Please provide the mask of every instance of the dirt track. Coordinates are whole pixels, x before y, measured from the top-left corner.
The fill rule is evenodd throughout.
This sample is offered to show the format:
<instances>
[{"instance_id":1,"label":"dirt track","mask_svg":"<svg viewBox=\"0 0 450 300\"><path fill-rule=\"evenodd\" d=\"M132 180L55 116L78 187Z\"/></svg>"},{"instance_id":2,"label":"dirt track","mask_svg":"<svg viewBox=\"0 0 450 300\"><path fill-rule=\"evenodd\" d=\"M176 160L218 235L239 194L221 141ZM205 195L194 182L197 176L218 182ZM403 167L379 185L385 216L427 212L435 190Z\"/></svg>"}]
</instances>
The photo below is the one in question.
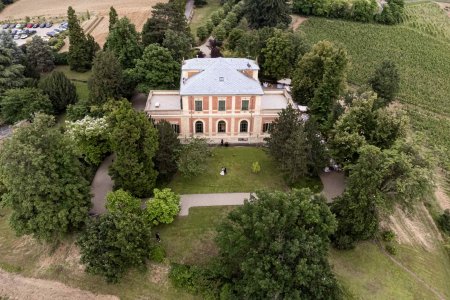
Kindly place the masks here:
<instances>
[{"instance_id":1,"label":"dirt track","mask_svg":"<svg viewBox=\"0 0 450 300\"><path fill-rule=\"evenodd\" d=\"M34 17L43 16L48 18L51 17L66 16L68 6L72 6L78 13L85 13L89 11L92 17L91 20L102 19L91 30L91 35L93 35L97 42L102 46L108 33L108 28L109 20L108 15L110 7L114 6L120 17L127 17L135 24L138 31L140 31L147 19L151 14L151 7L159 2L167 2L167 0L79 0L75 1L71 0L20 0L13 4L6 7L0 14L0 20L17 19L28 17ZM91 23L88 21L82 26L86 28Z\"/></svg>"},{"instance_id":2,"label":"dirt track","mask_svg":"<svg viewBox=\"0 0 450 300\"><path fill-rule=\"evenodd\" d=\"M97 295L90 292L70 287L58 282L24 277L20 275L8 273L0 269L0 298L6 296L6 299L15 299L44 300L50 299L73 300L88 300L93 299L112 300L119 299L115 296L109 295Z\"/></svg>"}]
</instances>

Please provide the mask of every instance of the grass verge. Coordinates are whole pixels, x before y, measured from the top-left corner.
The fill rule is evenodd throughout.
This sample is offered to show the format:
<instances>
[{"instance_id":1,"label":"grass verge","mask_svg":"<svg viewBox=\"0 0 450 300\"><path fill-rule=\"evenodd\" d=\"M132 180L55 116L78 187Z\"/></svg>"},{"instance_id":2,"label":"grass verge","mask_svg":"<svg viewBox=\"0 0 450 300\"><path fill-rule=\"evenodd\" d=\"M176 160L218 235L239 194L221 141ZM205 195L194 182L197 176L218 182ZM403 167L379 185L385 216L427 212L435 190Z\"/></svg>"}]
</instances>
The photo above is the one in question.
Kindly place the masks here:
<instances>
[{"instance_id":1,"label":"grass verge","mask_svg":"<svg viewBox=\"0 0 450 300\"><path fill-rule=\"evenodd\" d=\"M194 15L190 23L190 27L192 33L196 38L197 28L205 24L212 13L216 10L221 7L220 2L220 0L207 0L208 4L200 8L195 8Z\"/></svg>"}]
</instances>

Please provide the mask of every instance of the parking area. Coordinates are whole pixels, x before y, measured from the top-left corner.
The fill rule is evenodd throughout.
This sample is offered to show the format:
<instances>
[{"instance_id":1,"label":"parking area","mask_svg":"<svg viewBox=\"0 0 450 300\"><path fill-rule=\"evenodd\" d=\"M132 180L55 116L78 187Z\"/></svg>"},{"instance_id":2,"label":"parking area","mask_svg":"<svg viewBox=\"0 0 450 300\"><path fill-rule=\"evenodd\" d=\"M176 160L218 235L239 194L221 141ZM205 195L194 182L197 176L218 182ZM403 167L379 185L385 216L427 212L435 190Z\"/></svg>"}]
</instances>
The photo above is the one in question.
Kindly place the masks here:
<instances>
[{"instance_id":1,"label":"parking area","mask_svg":"<svg viewBox=\"0 0 450 300\"><path fill-rule=\"evenodd\" d=\"M62 32L66 31L68 26L66 21L58 24L48 23L42 23L38 24L36 23L32 23L24 24L26 23L14 24L4 24L0 25L1 31L6 31L12 36L16 43L20 46L31 40L31 38L35 35L41 36L43 39L48 41L52 36L58 36Z\"/></svg>"}]
</instances>

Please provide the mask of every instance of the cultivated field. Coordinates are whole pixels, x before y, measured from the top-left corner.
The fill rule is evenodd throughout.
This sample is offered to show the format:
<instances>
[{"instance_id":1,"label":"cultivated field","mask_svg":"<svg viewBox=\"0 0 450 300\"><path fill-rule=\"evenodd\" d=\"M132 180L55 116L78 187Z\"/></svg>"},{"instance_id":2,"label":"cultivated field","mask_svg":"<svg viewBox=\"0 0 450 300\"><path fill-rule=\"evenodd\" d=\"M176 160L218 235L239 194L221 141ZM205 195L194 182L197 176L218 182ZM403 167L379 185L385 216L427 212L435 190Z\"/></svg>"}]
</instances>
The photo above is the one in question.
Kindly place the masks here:
<instances>
[{"instance_id":1,"label":"cultivated field","mask_svg":"<svg viewBox=\"0 0 450 300\"><path fill-rule=\"evenodd\" d=\"M63 17L66 15L68 6L72 6L77 12L86 14L88 10L91 16L91 20L86 21L83 26L97 41L102 46L108 33L108 24L109 20L108 15L109 9L112 5L116 9L120 17L127 16L135 25L139 32L151 13L151 7L159 2L167 2L167 0L79 0L75 1L65 0L20 0L13 4L6 7L0 14L0 21L11 20L25 19L27 16L31 18L36 17L44 17L48 19L59 17Z\"/></svg>"}]
</instances>

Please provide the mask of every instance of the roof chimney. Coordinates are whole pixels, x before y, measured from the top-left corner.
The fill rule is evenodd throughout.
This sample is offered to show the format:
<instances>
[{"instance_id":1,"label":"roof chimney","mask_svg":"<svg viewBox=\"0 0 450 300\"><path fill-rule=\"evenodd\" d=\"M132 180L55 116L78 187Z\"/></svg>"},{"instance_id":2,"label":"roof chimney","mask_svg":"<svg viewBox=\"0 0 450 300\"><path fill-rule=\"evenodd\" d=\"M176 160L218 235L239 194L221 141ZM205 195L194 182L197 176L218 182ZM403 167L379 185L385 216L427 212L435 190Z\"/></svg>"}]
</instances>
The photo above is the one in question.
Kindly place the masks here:
<instances>
[{"instance_id":1,"label":"roof chimney","mask_svg":"<svg viewBox=\"0 0 450 300\"><path fill-rule=\"evenodd\" d=\"M219 81L222 82L224 82L224 77L219 77Z\"/></svg>"}]
</instances>

